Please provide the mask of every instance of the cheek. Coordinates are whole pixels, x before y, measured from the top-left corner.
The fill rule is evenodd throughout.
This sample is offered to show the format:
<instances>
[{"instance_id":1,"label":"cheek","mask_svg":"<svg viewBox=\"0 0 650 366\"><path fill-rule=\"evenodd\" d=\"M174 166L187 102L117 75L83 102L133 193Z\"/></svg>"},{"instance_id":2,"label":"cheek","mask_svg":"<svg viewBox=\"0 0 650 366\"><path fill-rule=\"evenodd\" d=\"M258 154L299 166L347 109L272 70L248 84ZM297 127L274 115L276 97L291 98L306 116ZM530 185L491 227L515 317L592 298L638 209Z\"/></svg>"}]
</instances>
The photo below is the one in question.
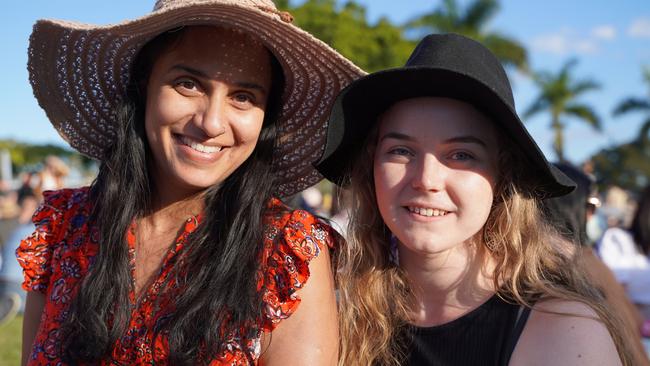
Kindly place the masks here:
<instances>
[{"instance_id":1,"label":"cheek","mask_svg":"<svg viewBox=\"0 0 650 366\"><path fill-rule=\"evenodd\" d=\"M392 207L398 204L396 201L398 197L397 196L401 186L401 182L403 181L404 171L403 167L392 164L388 164L379 162L375 162L373 169L373 174L374 178L376 199L379 207L382 214L387 214Z\"/></svg>"},{"instance_id":2,"label":"cheek","mask_svg":"<svg viewBox=\"0 0 650 366\"><path fill-rule=\"evenodd\" d=\"M233 116L235 122L232 126L236 136L240 143L248 145L249 144L255 145L257 143L263 125L265 113L261 109L244 116Z\"/></svg>"},{"instance_id":3,"label":"cheek","mask_svg":"<svg viewBox=\"0 0 650 366\"><path fill-rule=\"evenodd\" d=\"M149 90L147 96L145 111L145 130L150 143L157 139L160 127L165 124L165 116L168 112L164 108L170 104L164 100L164 93L161 93L160 90Z\"/></svg>"},{"instance_id":4,"label":"cheek","mask_svg":"<svg viewBox=\"0 0 650 366\"><path fill-rule=\"evenodd\" d=\"M459 180L462 184L461 189L456 192L459 199L464 201L464 207L468 210L470 214L478 220L482 220L483 224L487 218L491 210L494 197L494 185L490 180L482 176L474 175Z\"/></svg>"}]
</instances>

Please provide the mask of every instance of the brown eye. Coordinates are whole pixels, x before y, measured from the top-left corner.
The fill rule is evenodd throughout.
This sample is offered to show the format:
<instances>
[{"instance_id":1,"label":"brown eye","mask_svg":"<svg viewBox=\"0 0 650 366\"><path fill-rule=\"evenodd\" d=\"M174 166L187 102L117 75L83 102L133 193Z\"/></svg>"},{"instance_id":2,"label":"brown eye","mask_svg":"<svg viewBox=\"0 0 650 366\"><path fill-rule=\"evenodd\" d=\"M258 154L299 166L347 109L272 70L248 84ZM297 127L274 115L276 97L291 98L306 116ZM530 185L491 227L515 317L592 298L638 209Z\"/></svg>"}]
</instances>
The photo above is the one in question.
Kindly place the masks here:
<instances>
[{"instance_id":1,"label":"brown eye","mask_svg":"<svg viewBox=\"0 0 650 366\"><path fill-rule=\"evenodd\" d=\"M177 86L181 87L185 89L192 90L196 89L196 84L191 80L182 80L178 82L177 81Z\"/></svg>"},{"instance_id":2,"label":"brown eye","mask_svg":"<svg viewBox=\"0 0 650 366\"><path fill-rule=\"evenodd\" d=\"M237 105L241 108L246 108L255 104L255 97L251 93L245 92L239 92L234 94L233 94L232 98L236 105Z\"/></svg>"},{"instance_id":3,"label":"brown eye","mask_svg":"<svg viewBox=\"0 0 650 366\"><path fill-rule=\"evenodd\" d=\"M193 95L200 92L200 87L198 83L194 80L187 78L182 78L176 80L174 84L174 88L179 91L179 93L186 95Z\"/></svg>"}]
</instances>

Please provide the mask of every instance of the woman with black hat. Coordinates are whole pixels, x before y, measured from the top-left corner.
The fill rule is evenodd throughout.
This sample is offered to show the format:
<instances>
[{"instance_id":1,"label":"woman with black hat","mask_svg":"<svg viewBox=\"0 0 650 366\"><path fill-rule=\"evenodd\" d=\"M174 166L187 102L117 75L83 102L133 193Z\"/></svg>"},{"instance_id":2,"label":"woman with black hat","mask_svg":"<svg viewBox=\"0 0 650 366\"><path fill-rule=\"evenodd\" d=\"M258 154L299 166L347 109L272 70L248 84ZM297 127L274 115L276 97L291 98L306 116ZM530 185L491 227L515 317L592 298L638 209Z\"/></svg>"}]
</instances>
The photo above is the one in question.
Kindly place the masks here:
<instances>
[{"instance_id":1,"label":"woman with black hat","mask_svg":"<svg viewBox=\"0 0 650 366\"><path fill-rule=\"evenodd\" d=\"M312 185L321 178L311 165L322 155L328 109L338 91L363 72L324 43L291 24L291 15L277 10L271 0L158 0L151 14L131 21L105 26L50 20L37 21L30 40L28 69L35 96L58 132L79 152L102 161L98 177L90 187L45 192L45 201L34 216L36 231L21 243L17 255L26 275L23 287L29 291L24 323L23 363L34 365L58 364L147 365L247 365L251 364L328 365L336 363L338 339L335 298L328 251L333 242L330 228L305 211L292 211L279 200Z\"/></svg>"},{"instance_id":2,"label":"woman with black hat","mask_svg":"<svg viewBox=\"0 0 650 366\"><path fill-rule=\"evenodd\" d=\"M602 302L602 298L573 264L573 245L563 240L543 218L538 208L540 200L569 193L574 187L573 182L548 163L516 114L510 84L500 63L484 46L463 36L451 35L430 35L421 41L404 67L373 73L354 82L340 94L331 113L326 151L316 168L331 181L349 186L353 196L347 246L341 252L339 287L342 342L340 365L604 365L631 364L617 321Z\"/></svg>"}]
</instances>

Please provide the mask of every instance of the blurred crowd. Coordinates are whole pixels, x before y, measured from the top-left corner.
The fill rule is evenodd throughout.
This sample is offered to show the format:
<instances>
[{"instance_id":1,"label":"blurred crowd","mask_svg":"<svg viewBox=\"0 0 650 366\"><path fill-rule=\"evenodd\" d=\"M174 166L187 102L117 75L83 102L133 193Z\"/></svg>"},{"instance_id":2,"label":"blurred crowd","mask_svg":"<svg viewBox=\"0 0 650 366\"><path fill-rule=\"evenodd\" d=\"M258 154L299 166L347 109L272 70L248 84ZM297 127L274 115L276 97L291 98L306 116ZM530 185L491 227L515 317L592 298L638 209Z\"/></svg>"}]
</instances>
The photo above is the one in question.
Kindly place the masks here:
<instances>
[{"instance_id":1,"label":"blurred crowd","mask_svg":"<svg viewBox=\"0 0 650 366\"><path fill-rule=\"evenodd\" d=\"M66 184L66 179L70 172L68 165L57 156L49 156L44 159L42 166L21 173L18 178L19 186L14 188L8 180L0 180L0 320L0 324L10 321L18 313L23 312L26 294L21 287L23 276L22 269L16 260L15 251L20 241L34 232L34 226L31 222L31 218L43 196L43 191L62 189Z\"/></svg>"}]
</instances>

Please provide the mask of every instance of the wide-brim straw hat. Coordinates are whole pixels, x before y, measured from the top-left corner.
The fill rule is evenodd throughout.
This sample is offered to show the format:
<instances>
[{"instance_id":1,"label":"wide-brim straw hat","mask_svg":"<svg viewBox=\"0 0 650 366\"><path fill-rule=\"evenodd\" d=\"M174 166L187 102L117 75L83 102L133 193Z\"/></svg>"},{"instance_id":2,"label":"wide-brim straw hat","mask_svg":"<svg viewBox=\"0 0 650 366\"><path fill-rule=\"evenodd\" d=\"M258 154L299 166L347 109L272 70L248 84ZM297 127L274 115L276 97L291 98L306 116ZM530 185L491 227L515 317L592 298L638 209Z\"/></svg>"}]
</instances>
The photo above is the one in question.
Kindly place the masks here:
<instances>
[{"instance_id":1,"label":"wide-brim straw hat","mask_svg":"<svg viewBox=\"0 0 650 366\"><path fill-rule=\"evenodd\" d=\"M39 20L35 25L30 40L28 69L35 96L56 130L74 149L91 158L101 159L103 152L115 138L115 108L126 95L134 59L143 45L165 31L183 26L200 25L212 25L238 30L255 37L274 55L282 66L285 78L285 88L278 120L279 130L273 160L278 196L289 196L323 179L311 165L322 156L326 135L326 126L329 110L339 91L364 72L323 42L292 24L291 15L277 10L271 0L158 0L151 13L140 18L112 25L93 25L57 20Z\"/></svg>"},{"instance_id":2,"label":"wide-brim straw hat","mask_svg":"<svg viewBox=\"0 0 650 366\"><path fill-rule=\"evenodd\" d=\"M458 34L433 34L426 37L419 43L404 66L377 72L358 79L343 90L334 104L329 122L327 145L322 158L316 165L319 171L332 182L342 185L349 183L351 158L358 155L363 142L380 115L394 104L402 100L425 96L450 98L467 102L489 117L499 131L503 131L510 139L526 161L525 172L517 172L537 197L544 198L559 196L569 193L574 189L575 183L559 170L548 162L544 155L526 129L516 112L510 83L501 63L488 49L478 42Z\"/></svg>"}]
</instances>

